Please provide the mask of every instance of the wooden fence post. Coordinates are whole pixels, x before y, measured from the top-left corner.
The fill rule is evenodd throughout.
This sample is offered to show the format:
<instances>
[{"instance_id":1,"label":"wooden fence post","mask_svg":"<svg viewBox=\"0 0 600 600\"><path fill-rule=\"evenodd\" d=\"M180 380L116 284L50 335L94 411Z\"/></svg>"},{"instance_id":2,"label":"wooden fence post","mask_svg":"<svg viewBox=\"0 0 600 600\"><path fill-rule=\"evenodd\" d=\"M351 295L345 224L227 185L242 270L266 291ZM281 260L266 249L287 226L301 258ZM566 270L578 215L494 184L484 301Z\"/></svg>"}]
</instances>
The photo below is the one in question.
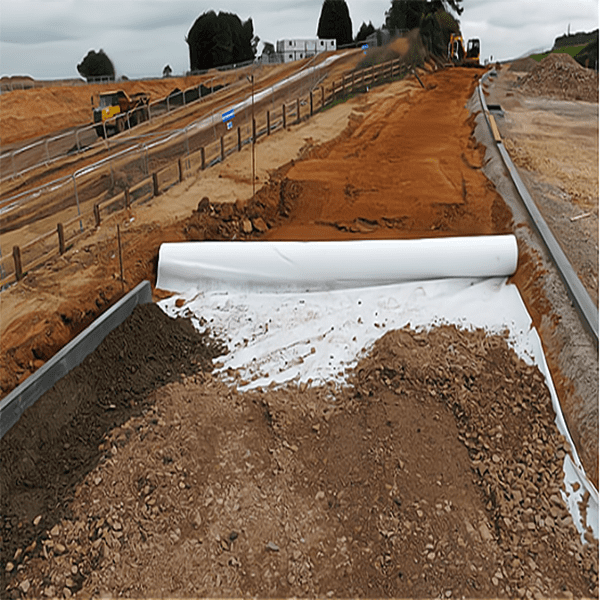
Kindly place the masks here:
<instances>
[{"instance_id":1,"label":"wooden fence post","mask_svg":"<svg viewBox=\"0 0 600 600\"><path fill-rule=\"evenodd\" d=\"M239 126L237 129L237 138L238 152L241 151L242 147L241 129Z\"/></svg>"},{"instance_id":2,"label":"wooden fence post","mask_svg":"<svg viewBox=\"0 0 600 600\"><path fill-rule=\"evenodd\" d=\"M301 99L297 98L296 106L297 116L297 123L301 122L300 121L300 100Z\"/></svg>"},{"instance_id":3,"label":"wooden fence post","mask_svg":"<svg viewBox=\"0 0 600 600\"><path fill-rule=\"evenodd\" d=\"M222 135L220 138L220 149L221 161L224 161L225 159L225 153L224 138Z\"/></svg>"},{"instance_id":4,"label":"wooden fence post","mask_svg":"<svg viewBox=\"0 0 600 600\"><path fill-rule=\"evenodd\" d=\"M284 103L282 107L282 113L283 127L285 130L286 126L286 107Z\"/></svg>"},{"instance_id":5,"label":"wooden fence post","mask_svg":"<svg viewBox=\"0 0 600 600\"><path fill-rule=\"evenodd\" d=\"M345 73L342 77L342 96L344 96L346 91L345 88Z\"/></svg>"},{"instance_id":6,"label":"wooden fence post","mask_svg":"<svg viewBox=\"0 0 600 600\"><path fill-rule=\"evenodd\" d=\"M155 171L152 175L153 185L153 196L157 196L160 194L158 178L158 175Z\"/></svg>"},{"instance_id":7,"label":"wooden fence post","mask_svg":"<svg viewBox=\"0 0 600 600\"><path fill-rule=\"evenodd\" d=\"M15 275L17 280L22 279L23 275L21 255L20 248L19 246L13 246L13 257L15 269Z\"/></svg>"},{"instance_id":8,"label":"wooden fence post","mask_svg":"<svg viewBox=\"0 0 600 600\"><path fill-rule=\"evenodd\" d=\"M124 192L125 198L125 203L126 209L129 209L131 206L131 199L130 188L128 187L126 187Z\"/></svg>"},{"instance_id":9,"label":"wooden fence post","mask_svg":"<svg viewBox=\"0 0 600 600\"><path fill-rule=\"evenodd\" d=\"M65 240L64 227L62 223L58 223L57 225L57 229L59 244L59 252L61 255L65 253Z\"/></svg>"},{"instance_id":10,"label":"wooden fence post","mask_svg":"<svg viewBox=\"0 0 600 600\"><path fill-rule=\"evenodd\" d=\"M256 143L256 122L255 118L252 118L252 137L253 143Z\"/></svg>"},{"instance_id":11,"label":"wooden fence post","mask_svg":"<svg viewBox=\"0 0 600 600\"><path fill-rule=\"evenodd\" d=\"M267 135L270 135L271 131L270 120L270 112L268 109L266 113L267 129Z\"/></svg>"},{"instance_id":12,"label":"wooden fence post","mask_svg":"<svg viewBox=\"0 0 600 600\"><path fill-rule=\"evenodd\" d=\"M203 147L200 148L201 158L201 170L205 170L206 166L205 155L205 148Z\"/></svg>"},{"instance_id":13,"label":"wooden fence post","mask_svg":"<svg viewBox=\"0 0 600 600\"><path fill-rule=\"evenodd\" d=\"M310 94L310 116L312 117L314 112L313 105L313 92L311 89Z\"/></svg>"},{"instance_id":14,"label":"wooden fence post","mask_svg":"<svg viewBox=\"0 0 600 600\"><path fill-rule=\"evenodd\" d=\"M322 108L325 104L324 88L325 87L321 86L321 106Z\"/></svg>"},{"instance_id":15,"label":"wooden fence post","mask_svg":"<svg viewBox=\"0 0 600 600\"><path fill-rule=\"evenodd\" d=\"M180 183L183 182L183 169L182 160L180 157L178 160L178 171L179 181Z\"/></svg>"},{"instance_id":16,"label":"wooden fence post","mask_svg":"<svg viewBox=\"0 0 600 600\"><path fill-rule=\"evenodd\" d=\"M95 223L96 227L99 227L101 222L99 204L98 203L94 204L93 209L95 219Z\"/></svg>"}]
</instances>

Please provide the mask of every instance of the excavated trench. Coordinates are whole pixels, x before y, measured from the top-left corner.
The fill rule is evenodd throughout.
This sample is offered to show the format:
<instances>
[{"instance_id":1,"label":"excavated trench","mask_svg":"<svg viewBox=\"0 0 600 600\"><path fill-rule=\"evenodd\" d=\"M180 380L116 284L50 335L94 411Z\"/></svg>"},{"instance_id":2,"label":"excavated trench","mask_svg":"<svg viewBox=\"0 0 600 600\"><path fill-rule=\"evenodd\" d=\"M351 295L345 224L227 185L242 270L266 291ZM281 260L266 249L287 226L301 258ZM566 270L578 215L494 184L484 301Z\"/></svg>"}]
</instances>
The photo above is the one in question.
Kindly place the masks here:
<instances>
[{"instance_id":1,"label":"excavated trench","mask_svg":"<svg viewBox=\"0 0 600 600\"><path fill-rule=\"evenodd\" d=\"M265 595L531 597L597 594L597 542L587 535L584 547L560 495L565 442L556 431L549 393L538 370L518 359L502 337L444 327L429 332L393 331L380 339L348 373L345 387L298 385L243 393L231 389L211 373L211 359L219 353L219 344L194 332L187 322L169 320L156 306L140 307L101 347L39 402L0 442L3 494L2 565L3 587L10 597L109 593L113 595ZM509 233L520 220L482 173L489 152L470 135L478 124L464 107L476 85L472 71L456 69L429 75L426 88L391 86L355 99L355 117L335 142L305 149L304 156L276 171L252 201L216 205L196 191L193 215L175 227L160 231L149 226L136 242L137 254L130 267L137 280L155 275L155 260L160 242L183 240L328 240L406 238ZM547 315L557 305L528 301L528 250L516 276L536 324L545 327ZM43 356L40 337L3 353L3 363L15 371L32 347ZM95 277L114 271L114 262L93 255L100 249L89 247L90 258L69 266L75 276L87 265L96 269ZM77 326L74 296L72 313L61 306L62 329ZM105 298L119 296L120 283L103 284ZM86 299L99 298L96 282ZM40 433L39 422L52 423Z\"/></svg>"}]
</instances>

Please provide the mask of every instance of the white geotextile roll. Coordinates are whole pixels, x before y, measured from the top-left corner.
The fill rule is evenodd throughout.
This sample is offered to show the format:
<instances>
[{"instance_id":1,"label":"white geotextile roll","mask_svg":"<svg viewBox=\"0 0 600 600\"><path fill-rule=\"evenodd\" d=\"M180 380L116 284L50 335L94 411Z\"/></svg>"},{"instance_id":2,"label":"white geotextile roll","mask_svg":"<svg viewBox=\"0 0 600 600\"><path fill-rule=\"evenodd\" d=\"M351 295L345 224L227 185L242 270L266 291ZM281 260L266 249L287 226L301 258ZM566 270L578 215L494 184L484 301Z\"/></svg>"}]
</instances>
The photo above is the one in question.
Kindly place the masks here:
<instances>
[{"instance_id":1,"label":"white geotextile roll","mask_svg":"<svg viewBox=\"0 0 600 600\"><path fill-rule=\"evenodd\" d=\"M486 236L424 239L412 240L379 240L300 242L277 241L239 242L191 242L162 244L160 248L157 283L158 288L178 292L196 289L201 291L235 289L256 290L264 288L270 290L322 290L384 285L401 282L462 277L479 278L510 276L516 270L518 255L516 239L513 235Z\"/></svg>"}]
</instances>

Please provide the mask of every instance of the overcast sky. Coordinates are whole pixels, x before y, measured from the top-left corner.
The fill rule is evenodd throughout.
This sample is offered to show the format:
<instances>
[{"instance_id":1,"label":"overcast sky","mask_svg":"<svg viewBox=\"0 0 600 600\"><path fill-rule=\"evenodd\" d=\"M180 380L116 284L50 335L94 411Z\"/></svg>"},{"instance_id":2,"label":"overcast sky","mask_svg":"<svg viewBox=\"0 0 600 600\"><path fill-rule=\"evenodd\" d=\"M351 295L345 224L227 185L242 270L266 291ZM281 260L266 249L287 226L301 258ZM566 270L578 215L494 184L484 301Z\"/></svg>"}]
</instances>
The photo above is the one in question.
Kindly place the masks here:
<instances>
[{"instance_id":1,"label":"overcast sky","mask_svg":"<svg viewBox=\"0 0 600 600\"><path fill-rule=\"evenodd\" d=\"M315 37L322 0L297 0L288 2L272 0L223 0L218 3L196 0L0 0L0 75L29 75L38 79L49 78L78 77L76 66L91 49L103 49L114 62L118 75L126 75L131 78L160 76L165 65L170 64L174 74L182 74L189 69L189 54L185 38L197 16L208 10L235 12L242 20L253 19L255 33L261 40L275 43L278 39ZM592 30L598 27L598 0L463 0L464 12L460 18L464 38L480 37L483 58L505 59L518 57L533 49L550 49L555 37L570 31ZM376 28L383 24L385 12L391 4L391 0L347 0L355 34L363 21L372 23Z\"/></svg>"}]
</instances>

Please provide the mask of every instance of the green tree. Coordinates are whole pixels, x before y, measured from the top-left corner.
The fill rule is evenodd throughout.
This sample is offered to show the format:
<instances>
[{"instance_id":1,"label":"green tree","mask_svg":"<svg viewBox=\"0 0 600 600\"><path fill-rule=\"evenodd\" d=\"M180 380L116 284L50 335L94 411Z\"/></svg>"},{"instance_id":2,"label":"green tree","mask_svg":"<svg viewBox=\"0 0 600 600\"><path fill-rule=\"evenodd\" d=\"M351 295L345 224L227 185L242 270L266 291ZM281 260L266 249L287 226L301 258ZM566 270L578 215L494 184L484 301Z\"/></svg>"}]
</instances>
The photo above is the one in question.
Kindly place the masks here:
<instances>
[{"instance_id":1,"label":"green tree","mask_svg":"<svg viewBox=\"0 0 600 600\"><path fill-rule=\"evenodd\" d=\"M396 29L405 30L410 30L420 26L423 15L433 14L441 10L447 11L452 11L460 16L464 10L461 5L463 0L392 0L390 8L385 14L386 18L386 27L391 31Z\"/></svg>"},{"instance_id":2,"label":"green tree","mask_svg":"<svg viewBox=\"0 0 600 600\"><path fill-rule=\"evenodd\" d=\"M375 29L371 21L370 21L368 25L364 22L362 24L358 32L354 41L358 43L358 42L362 42L366 40L368 36L374 33Z\"/></svg>"},{"instance_id":3,"label":"green tree","mask_svg":"<svg viewBox=\"0 0 600 600\"><path fill-rule=\"evenodd\" d=\"M252 19L242 22L238 16L232 13L221 12L217 14L211 10L203 14L195 21L186 38L190 54L190 67L192 71L208 69L224 65L245 62L254 59L259 38L254 36Z\"/></svg>"},{"instance_id":4,"label":"green tree","mask_svg":"<svg viewBox=\"0 0 600 600\"><path fill-rule=\"evenodd\" d=\"M348 7L345 0L324 0L317 29L317 36L322 39L336 39L338 47L352 43L353 39L352 32L352 24Z\"/></svg>"},{"instance_id":5,"label":"green tree","mask_svg":"<svg viewBox=\"0 0 600 600\"><path fill-rule=\"evenodd\" d=\"M460 28L458 20L450 14L449 9L460 15L463 11L462 0L392 0L391 6L386 15L386 27L392 32L397 29L408 30L419 28L420 36L425 47L429 52L442 56L446 55L451 33L460 33Z\"/></svg>"},{"instance_id":6,"label":"green tree","mask_svg":"<svg viewBox=\"0 0 600 600\"><path fill-rule=\"evenodd\" d=\"M103 50L101 49L97 52L91 49L84 58L81 63L77 65L78 72L88 81L102 77L106 78L115 79L115 71L113 63Z\"/></svg>"}]
</instances>

